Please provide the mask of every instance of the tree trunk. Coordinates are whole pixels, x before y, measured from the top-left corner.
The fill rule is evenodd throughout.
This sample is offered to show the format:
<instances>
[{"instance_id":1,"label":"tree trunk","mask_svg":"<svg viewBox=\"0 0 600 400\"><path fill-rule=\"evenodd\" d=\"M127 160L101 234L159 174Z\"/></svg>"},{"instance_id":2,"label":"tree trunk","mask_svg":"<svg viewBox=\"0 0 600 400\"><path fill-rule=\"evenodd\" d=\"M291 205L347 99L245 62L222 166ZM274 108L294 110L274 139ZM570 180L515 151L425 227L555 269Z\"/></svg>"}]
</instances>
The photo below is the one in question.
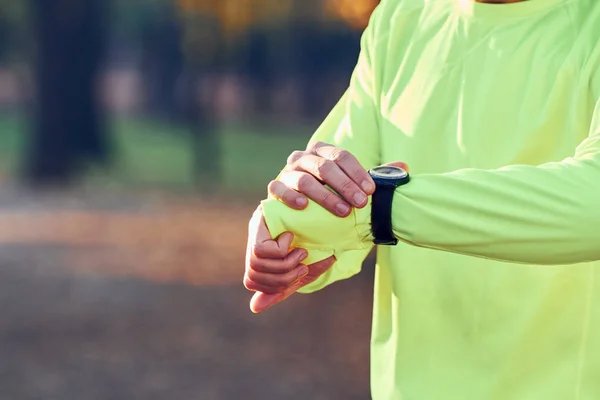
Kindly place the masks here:
<instances>
[{"instance_id":1,"label":"tree trunk","mask_svg":"<svg viewBox=\"0 0 600 400\"><path fill-rule=\"evenodd\" d=\"M108 154L108 143L103 131L101 110L97 79L106 45L107 0L30 0L34 19L35 39L38 47L35 68L35 76L37 92L35 118L26 169L26 174L31 182L39 184L67 184L90 163L106 163Z\"/></svg>"},{"instance_id":2,"label":"tree trunk","mask_svg":"<svg viewBox=\"0 0 600 400\"><path fill-rule=\"evenodd\" d=\"M209 195L215 193L220 187L223 179L221 164L222 151L217 119L215 117L215 111L209 99L214 96L214 85L207 84L211 79L205 68L204 72L197 70L191 73L192 83L188 86L192 88L189 99L190 109L189 117L193 156L193 175L195 187L202 192ZM208 99L197 95L201 88L208 93L204 94Z\"/></svg>"},{"instance_id":3,"label":"tree trunk","mask_svg":"<svg viewBox=\"0 0 600 400\"><path fill-rule=\"evenodd\" d=\"M177 83L183 72L184 61L181 49L181 43L183 39L180 22L174 12L172 5L164 4L155 11L157 15L148 20L142 31L142 62L141 69L145 86L144 95L146 102L146 112L154 118L163 118L175 122L181 122L185 117L177 101L176 94Z\"/></svg>"}]
</instances>

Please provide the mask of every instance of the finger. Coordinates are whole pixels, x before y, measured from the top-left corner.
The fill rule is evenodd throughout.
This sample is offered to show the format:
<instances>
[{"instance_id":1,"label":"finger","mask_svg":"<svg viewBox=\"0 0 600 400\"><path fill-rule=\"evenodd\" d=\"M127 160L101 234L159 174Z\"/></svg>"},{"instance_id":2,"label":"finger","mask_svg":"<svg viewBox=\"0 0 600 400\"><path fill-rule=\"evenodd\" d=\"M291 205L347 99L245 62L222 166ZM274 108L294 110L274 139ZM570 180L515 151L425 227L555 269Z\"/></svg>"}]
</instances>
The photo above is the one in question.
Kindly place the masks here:
<instances>
[{"instance_id":1,"label":"finger","mask_svg":"<svg viewBox=\"0 0 600 400\"><path fill-rule=\"evenodd\" d=\"M251 219L248 226L249 242L255 245L266 243L273 242L273 239L269 231L265 221L261 204L256 210L255 210Z\"/></svg>"},{"instance_id":2,"label":"finger","mask_svg":"<svg viewBox=\"0 0 600 400\"><path fill-rule=\"evenodd\" d=\"M284 232L275 240L272 238L265 221L261 205L255 211L249 223L249 238L247 244L247 256L246 261L248 262L253 254L261 258L272 258L281 259L286 257L289 252L290 247L294 237L292 233L288 232Z\"/></svg>"},{"instance_id":3,"label":"finger","mask_svg":"<svg viewBox=\"0 0 600 400\"><path fill-rule=\"evenodd\" d=\"M268 191L271 196L277 199L285 204L289 207L299 210L305 209L308 205L308 201L306 197L300 193L288 187L286 184L279 180L274 180L269 183L268 187Z\"/></svg>"},{"instance_id":4,"label":"finger","mask_svg":"<svg viewBox=\"0 0 600 400\"><path fill-rule=\"evenodd\" d=\"M305 286L313 282L326 272L335 264L336 260L335 255L328 258L312 264L308 266L308 274L303 277L300 282L299 281L300 286L297 290L301 287Z\"/></svg>"},{"instance_id":5,"label":"finger","mask_svg":"<svg viewBox=\"0 0 600 400\"><path fill-rule=\"evenodd\" d=\"M270 259L282 259L286 257L289 252L290 247L294 237L291 232L284 232L275 240L271 240L265 241L261 243L255 243L252 247L251 251L256 257Z\"/></svg>"},{"instance_id":6,"label":"finger","mask_svg":"<svg viewBox=\"0 0 600 400\"><path fill-rule=\"evenodd\" d=\"M307 257L308 253L303 249L294 249L283 259L269 259L257 257L251 257L248 264L249 264L250 269L256 272L271 274L286 274L293 270Z\"/></svg>"},{"instance_id":7,"label":"finger","mask_svg":"<svg viewBox=\"0 0 600 400\"><path fill-rule=\"evenodd\" d=\"M355 156L348 151L339 148L334 146L322 145L314 148L315 154L334 162L346 175L349 178L367 195L371 195L375 190L375 184L367 170L365 170Z\"/></svg>"},{"instance_id":8,"label":"finger","mask_svg":"<svg viewBox=\"0 0 600 400\"><path fill-rule=\"evenodd\" d=\"M254 313L260 313L285 300L284 294L282 293L268 294L260 292L256 292L253 296L250 302L250 310Z\"/></svg>"},{"instance_id":9,"label":"finger","mask_svg":"<svg viewBox=\"0 0 600 400\"><path fill-rule=\"evenodd\" d=\"M298 171L290 171L281 175L279 180L289 188L299 192L317 203L335 215L342 217L348 216L351 211L351 206L343 200L335 193L328 189L313 176L309 173Z\"/></svg>"},{"instance_id":10,"label":"finger","mask_svg":"<svg viewBox=\"0 0 600 400\"><path fill-rule=\"evenodd\" d=\"M284 252L284 256L285 256L290 252L290 248L292 244L294 238L294 234L290 232L285 232L279 236L276 240L277 243L280 250L280 251Z\"/></svg>"},{"instance_id":11,"label":"finger","mask_svg":"<svg viewBox=\"0 0 600 400\"><path fill-rule=\"evenodd\" d=\"M268 294L280 292L288 288L298 282L308 274L308 268L304 265L300 264L293 270L285 274L272 274L257 272L253 270L249 270L245 276L244 283L246 289L253 291L260 291Z\"/></svg>"},{"instance_id":12,"label":"finger","mask_svg":"<svg viewBox=\"0 0 600 400\"><path fill-rule=\"evenodd\" d=\"M327 259L320 261L309 266L309 272L305 277L282 292L269 294L261 292L258 292L254 294L250 302L250 308L253 313L259 313L264 311L285 300L295 293L301 288L315 281L321 275L332 267L336 260L334 256Z\"/></svg>"},{"instance_id":13,"label":"finger","mask_svg":"<svg viewBox=\"0 0 600 400\"><path fill-rule=\"evenodd\" d=\"M291 286L291 287L280 292L274 293L256 292L253 296L250 302L250 308L253 313L259 313L265 311L270 308L279 303L280 303L288 298L304 285L300 281Z\"/></svg>"},{"instance_id":14,"label":"finger","mask_svg":"<svg viewBox=\"0 0 600 400\"><path fill-rule=\"evenodd\" d=\"M318 155L308 154L297 161L295 165L296 170L307 172L326 184L330 186L347 202L357 207L364 207L367 203L367 194L351 179L347 175L335 162L324 158ZM301 190L301 193L307 194Z\"/></svg>"},{"instance_id":15,"label":"finger","mask_svg":"<svg viewBox=\"0 0 600 400\"><path fill-rule=\"evenodd\" d=\"M290 155L287 160L287 165L293 164L294 163L303 156L307 152L303 151L293 151Z\"/></svg>"},{"instance_id":16,"label":"finger","mask_svg":"<svg viewBox=\"0 0 600 400\"><path fill-rule=\"evenodd\" d=\"M275 253L279 254L280 250L277 242L271 239L270 233L268 232L262 211L262 206L259 205L257 209L254 211L253 215L248 224L248 236L245 261L246 270L248 269L250 261L254 255L256 247L265 254L265 258L271 253ZM276 258L281 258L285 256L282 255Z\"/></svg>"}]
</instances>

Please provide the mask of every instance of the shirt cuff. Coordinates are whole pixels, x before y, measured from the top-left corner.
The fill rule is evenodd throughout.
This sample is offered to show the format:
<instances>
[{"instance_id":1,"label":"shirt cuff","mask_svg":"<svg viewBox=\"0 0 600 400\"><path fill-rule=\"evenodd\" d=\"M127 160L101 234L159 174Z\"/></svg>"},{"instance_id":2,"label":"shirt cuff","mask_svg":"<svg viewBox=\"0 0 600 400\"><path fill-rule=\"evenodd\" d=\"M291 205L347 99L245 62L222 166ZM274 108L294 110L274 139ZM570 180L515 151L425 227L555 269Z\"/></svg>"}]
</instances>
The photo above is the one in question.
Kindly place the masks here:
<instances>
[{"instance_id":1,"label":"shirt cuff","mask_svg":"<svg viewBox=\"0 0 600 400\"><path fill-rule=\"evenodd\" d=\"M371 199L366 207L361 209L355 208L349 216L344 218L337 217L316 203L310 200L307 208L303 210L295 210L274 198L270 198L261 202L266 225L274 239L285 232L291 232L295 235L292 244L293 248L303 248L309 251L309 257L312 250L331 255L350 250L370 249L373 240L370 221L371 209Z\"/></svg>"}]
</instances>

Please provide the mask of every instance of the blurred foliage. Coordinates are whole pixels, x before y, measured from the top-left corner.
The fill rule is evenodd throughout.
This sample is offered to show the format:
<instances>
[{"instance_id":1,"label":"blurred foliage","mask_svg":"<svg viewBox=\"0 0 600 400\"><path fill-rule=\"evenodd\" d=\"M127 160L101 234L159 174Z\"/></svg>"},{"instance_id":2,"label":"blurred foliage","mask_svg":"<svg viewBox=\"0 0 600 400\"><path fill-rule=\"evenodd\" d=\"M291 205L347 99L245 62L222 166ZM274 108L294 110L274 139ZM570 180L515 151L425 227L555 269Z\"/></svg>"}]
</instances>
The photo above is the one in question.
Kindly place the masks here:
<instances>
[{"instance_id":1,"label":"blurred foliage","mask_svg":"<svg viewBox=\"0 0 600 400\"><path fill-rule=\"evenodd\" d=\"M196 53L202 52L202 58L196 57L191 61L214 61L216 56L240 42L244 43L248 35L257 31L285 31L286 27L300 22L327 31L345 29L362 30L366 25L370 15L380 0L128 0L114 2L111 25L114 33L118 40L140 40L145 27L174 18L180 18L185 28L185 35L182 46ZM26 1L0 0L0 61L25 48L23 40L28 40L28 6Z\"/></svg>"},{"instance_id":2,"label":"blurred foliage","mask_svg":"<svg viewBox=\"0 0 600 400\"><path fill-rule=\"evenodd\" d=\"M183 13L204 16L210 19L214 18L218 21L219 27L225 36L240 35L256 24L264 23L272 20L284 18L288 16L292 8L292 0L182 0L178 0L179 6Z\"/></svg>"},{"instance_id":3,"label":"blurred foliage","mask_svg":"<svg viewBox=\"0 0 600 400\"><path fill-rule=\"evenodd\" d=\"M21 1L7 0L0 0L0 17L4 22L13 23L17 21L22 21L27 13L27 9L26 2Z\"/></svg>"},{"instance_id":4,"label":"blurred foliage","mask_svg":"<svg viewBox=\"0 0 600 400\"><path fill-rule=\"evenodd\" d=\"M166 188L173 191L185 191L195 188L194 162L188 138L191 128L148 119L117 118L109 121L113 139L118 150L118 156L108 169L92 169L90 174L83 183L104 188L114 187L143 188ZM285 156L295 150L304 147L313 126L296 124L286 127L288 134L282 135L279 126L251 126L236 124L224 124L218 128L221 151L219 164L223 172L220 180L221 190L228 193L262 196L266 184L280 168ZM0 181L3 175L11 176L16 174L26 155L26 134L29 128L25 118L12 116L0 116Z\"/></svg>"},{"instance_id":5,"label":"blurred foliage","mask_svg":"<svg viewBox=\"0 0 600 400\"><path fill-rule=\"evenodd\" d=\"M380 0L178 0L179 7L184 13L211 16L217 19L221 28L225 35L241 35L256 25L267 24L273 21L282 22L301 19L328 23L334 20L341 20L356 29L364 29L372 12Z\"/></svg>"},{"instance_id":6,"label":"blurred foliage","mask_svg":"<svg viewBox=\"0 0 600 400\"><path fill-rule=\"evenodd\" d=\"M249 37L259 32L271 32L269 46L283 45L292 28L301 25L307 28L320 31L345 30L351 29L359 31L365 28L372 12L380 0L178 0L178 6L183 19L187 22L185 26L184 54L195 54L192 60L202 63L213 61L216 56L228 56L233 49L242 47L250 41Z\"/></svg>"},{"instance_id":7,"label":"blurred foliage","mask_svg":"<svg viewBox=\"0 0 600 400\"><path fill-rule=\"evenodd\" d=\"M29 26L25 22L28 16L28 5L26 1L4 0L0 0L0 61L14 61L15 55L18 54L23 55L23 49L28 48L29 34Z\"/></svg>"},{"instance_id":8,"label":"blurred foliage","mask_svg":"<svg viewBox=\"0 0 600 400\"><path fill-rule=\"evenodd\" d=\"M168 155L182 161L173 177L197 163L196 171L206 169L206 165L221 165L226 177L230 168L227 137L218 126L231 117L257 124L267 121L316 122L323 118L344 89L356 61L361 33L380 0L59 0L0 0L0 67L20 77L24 88L32 88L33 97L23 97L21 103L27 111L42 103L35 98L36 71L55 71L57 75L44 80L57 83L44 103L55 107L59 102L55 94L69 88L87 87L90 82L76 81L83 74L72 72L81 66L83 55L99 45L90 41L93 35L52 32L48 34L36 31L36 20L80 19L80 28L88 26L96 19L91 16L74 14L77 5L99 2L109 3L101 33L102 58L91 68L101 74L108 72L121 79L130 75L140 86L132 89L132 111L138 117L167 121L184 129L169 128L174 140L182 140L187 157ZM58 143L67 130L63 121L73 121L82 113L72 111L83 102L77 93L77 105L66 106L60 129L38 121L40 126L53 133L33 136L36 117L27 124L28 141L51 137ZM281 132L270 133L261 126L256 134L247 130L237 136L252 139L248 146L264 137L280 136ZM312 128L304 129L284 129L285 136L301 145ZM72 137L80 141L88 138L95 129L91 124L86 128L73 129ZM39 67L41 53L47 54L46 62L61 60L60 67ZM41 7L54 7L56 16L39 13ZM164 170L154 171L143 163L141 169L159 177ZM7 152L0 148L0 169L7 161ZM283 153L273 149L274 169ZM47 144L38 146L42 154L49 154ZM136 157L123 150L123 157L133 161ZM139 137L151 137L147 127ZM47 38L52 36L52 49L48 49ZM117 140L119 149L130 148ZM46 25L56 28L60 25L51 21ZM266 170L256 175L264 179ZM103 138L113 131L98 134ZM53 159L66 159L58 156L47 156Z\"/></svg>"},{"instance_id":9,"label":"blurred foliage","mask_svg":"<svg viewBox=\"0 0 600 400\"><path fill-rule=\"evenodd\" d=\"M182 21L182 51L187 62L202 67L236 70L251 75L256 79L258 75L275 75L281 71L303 70L312 69L314 65L320 65L322 69L337 68L338 64L352 63L361 31L366 27L371 14L380 1L376 0L177 0L177 11ZM261 85L266 85L269 79L261 79Z\"/></svg>"},{"instance_id":10,"label":"blurred foliage","mask_svg":"<svg viewBox=\"0 0 600 400\"><path fill-rule=\"evenodd\" d=\"M377 5L379 4L380 0L325 0L325 6L328 13L344 21L354 28L363 30L367 26L370 16Z\"/></svg>"}]
</instances>

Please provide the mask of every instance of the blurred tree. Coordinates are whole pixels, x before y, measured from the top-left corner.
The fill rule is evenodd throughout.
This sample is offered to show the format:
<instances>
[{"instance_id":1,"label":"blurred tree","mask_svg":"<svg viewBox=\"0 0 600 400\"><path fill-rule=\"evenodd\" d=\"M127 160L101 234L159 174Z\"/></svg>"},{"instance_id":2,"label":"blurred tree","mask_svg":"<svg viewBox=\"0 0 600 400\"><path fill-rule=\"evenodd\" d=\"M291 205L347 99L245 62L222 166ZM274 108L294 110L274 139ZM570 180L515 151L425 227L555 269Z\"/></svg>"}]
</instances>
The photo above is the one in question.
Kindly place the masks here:
<instances>
[{"instance_id":1,"label":"blurred tree","mask_svg":"<svg viewBox=\"0 0 600 400\"><path fill-rule=\"evenodd\" d=\"M10 37L10 31L9 22L6 15L0 11L0 62L5 62L7 58L9 50L10 44L9 35Z\"/></svg>"},{"instance_id":2,"label":"blurred tree","mask_svg":"<svg viewBox=\"0 0 600 400\"><path fill-rule=\"evenodd\" d=\"M185 118L176 98L176 89L178 81L183 71L184 61L181 49L182 39L182 28L172 4L164 2L154 4L149 14L143 21L141 28L141 46L142 50L140 67L145 85L144 97L146 102L147 110L154 116L161 116L169 120L180 122Z\"/></svg>"},{"instance_id":3,"label":"blurred tree","mask_svg":"<svg viewBox=\"0 0 600 400\"><path fill-rule=\"evenodd\" d=\"M206 13L202 8L190 8L190 5L180 1L179 20L182 25L182 40L180 45L184 62L184 67L180 77L179 96L184 112L183 114L190 127L192 149L194 157L194 176L197 187L202 191L209 193L217 189L221 182L222 177L221 162L221 146L216 106L215 106L217 74L224 66L224 61L227 54L224 34L215 15L211 13Z\"/></svg>"},{"instance_id":4,"label":"blurred tree","mask_svg":"<svg viewBox=\"0 0 600 400\"><path fill-rule=\"evenodd\" d=\"M107 160L109 148L104 130L97 80L107 38L108 0L30 0L33 17L34 35L37 51L35 59L35 77L37 92L35 111L36 115L26 172L28 177L34 184L60 184L67 183L91 163L104 164Z\"/></svg>"},{"instance_id":5,"label":"blurred tree","mask_svg":"<svg viewBox=\"0 0 600 400\"><path fill-rule=\"evenodd\" d=\"M289 14L293 0L179 0L179 4L182 11L188 14L205 15L209 15L214 17L218 20L222 34L228 37L243 35L253 26L275 20Z\"/></svg>"},{"instance_id":6,"label":"blurred tree","mask_svg":"<svg viewBox=\"0 0 600 400\"><path fill-rule=\"evenodd\" d=\"M348 24L355 29L363 30L367 25L370 17L375 8L380 2L380 0L325 0L324 5L327 13L335 18L338 18Z\"/></svg>"},{"instance_id":7,"label":"blurred tree","mask_svg":"<svg viewBox=\"0 0 600 400\"><path fill-rule=\"evenodd\" d=\"M256 98L256 111L263 113L272 112L272 95L277 85L291 81L295 82L294 91L302 107L302 115L311 118L322 118L339 94L339 87L346 84L356 60L360 35L379 0L179 0L179 5L184 15L194 15L211 24L196 22L186 30L196 32L188 43L187 53L192 54L194 58L202 58L205 65L222 59L227 50L237 55L233 59L237 73L248 76L259 94ZM211 30L205 29L210 24Z\"/></svg>"},{"instance_id":8,"label":"blurred tree","mask_svg":"<svg viewBox=\"0 0 600 400\"><path fill-rule=\"evenodd\" d=\"M198 13L215 15L220 22L222 29L226 35L244 35L251 27L262 24L267 24L278 19L300 19L310 21L317 21L328 22L333 19L341 20L348 24L355 29L364 29L373 10L379 4L380 0L179 0L180 9L188 13Z\"/></svg>"},{"instance_id":9,"label":"blurred tree","mask_svg":"<svg viewBox=\"0 0 600 400\"><path fill-rule=\"evenodd\" d=\"M27 35L23 34L27 24L24 23L27 16L27 8L25 2L9 0L0 0L0 62L6 62L13 58L16 52L22 51L25 46L22 39Z\"/></svg>"}]
</instances>

